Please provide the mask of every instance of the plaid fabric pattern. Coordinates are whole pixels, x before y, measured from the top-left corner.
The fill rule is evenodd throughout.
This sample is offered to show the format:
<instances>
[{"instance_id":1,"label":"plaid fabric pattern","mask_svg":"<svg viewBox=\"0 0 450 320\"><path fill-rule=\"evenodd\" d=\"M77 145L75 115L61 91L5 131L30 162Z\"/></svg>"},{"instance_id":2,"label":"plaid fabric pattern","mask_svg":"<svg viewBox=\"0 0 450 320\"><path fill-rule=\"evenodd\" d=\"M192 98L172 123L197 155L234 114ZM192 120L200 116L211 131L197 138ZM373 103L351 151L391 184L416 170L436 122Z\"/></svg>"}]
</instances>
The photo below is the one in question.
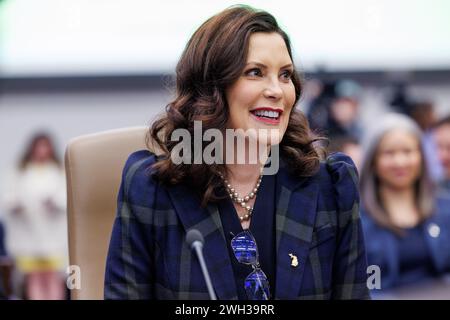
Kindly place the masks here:
<instances>
[{"instance_id":1,"label":"plaid fabric pattern","mask_svg":"<svg viewBox=\"0 0 450 320\"><path fill-rule=\"evenodd\" d=\"M231 300L237 299L237 294L230 259L218 209L215 203L201 209L199 197L184 185L163 186L151 176L148 169L156 160L154 155L147 151L137 151L130 156L125 166L118 198L118 209L112 233L106 267L104 295L106 299L209 299L199 264L185 242L185 232L191 228L197 228L205 238L204 255L218 299ZM359 198L357 188L357 174L351 158L339 153L328 158L314 177L298 178L292 176L286 166L282 164L278 173L276 191L276 227L277 257L275 299L365 299L369 297L366 281L366 270L367 266L364 243L359 216ZM291 266L290 253L298 257L298 267Z\"/></svg>"}]
</instances>

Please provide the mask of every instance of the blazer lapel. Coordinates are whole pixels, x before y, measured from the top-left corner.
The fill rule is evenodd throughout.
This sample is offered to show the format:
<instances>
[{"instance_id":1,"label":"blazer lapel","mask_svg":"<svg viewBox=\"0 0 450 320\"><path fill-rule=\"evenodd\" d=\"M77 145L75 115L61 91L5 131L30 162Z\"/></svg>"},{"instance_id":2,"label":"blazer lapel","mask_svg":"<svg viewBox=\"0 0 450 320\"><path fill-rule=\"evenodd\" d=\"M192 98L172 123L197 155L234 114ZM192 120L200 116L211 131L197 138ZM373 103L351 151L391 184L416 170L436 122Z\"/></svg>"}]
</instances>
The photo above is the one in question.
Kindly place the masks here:
<instances>
[{"instance_id":1,"label":"blazer lapel","mask_svg":"<svg viewBox=\"0 0 450 320\"><path fill-rule=\"evenodd\" d=\"M275 299L293 299L298 298L302 284L302 279L312 237L316 214L317 200L319 188L318 182L312 178L296 178L291 175L285 167L280 167L277 185L277 194L276 199L277 203L276 220L276 241L277 257L276 280ZM292 260L291 255L297 257L298 265L292 264Z\"/></svg>"},{"instance_id":2,"label":"blazer lapel","mask_svg":"<svg viewBox=\"0 0 450 320\"><path fill-rule=\"evenodd\" d=\"M423 228L424 237L426 240L435 267L438 271L442 271L445 267L448 256L447 254L441 254L444 252L448 253L448 240L443 237L441 228L446 224L441 223L439 214L435 213L424 223Z\"/></svg>"},{"instance_id":3,"label":"blazer lapel","mask_svg":"<svg viewBox=\"0 0 450 320\"><path fill-rule=\"evenodd\" d=\"M216 204L210 204L205 208L200 207L200 199L193 194L188 188L182 185L168 187L170 197L176 212L186 232L192 228L199 230L203 236L205 240L203 251L207 267L218 299L227 300L237 299L237 292L234 280L234 274L232 268L224 235L218 208Z\"/></svg>"}]
</instances>

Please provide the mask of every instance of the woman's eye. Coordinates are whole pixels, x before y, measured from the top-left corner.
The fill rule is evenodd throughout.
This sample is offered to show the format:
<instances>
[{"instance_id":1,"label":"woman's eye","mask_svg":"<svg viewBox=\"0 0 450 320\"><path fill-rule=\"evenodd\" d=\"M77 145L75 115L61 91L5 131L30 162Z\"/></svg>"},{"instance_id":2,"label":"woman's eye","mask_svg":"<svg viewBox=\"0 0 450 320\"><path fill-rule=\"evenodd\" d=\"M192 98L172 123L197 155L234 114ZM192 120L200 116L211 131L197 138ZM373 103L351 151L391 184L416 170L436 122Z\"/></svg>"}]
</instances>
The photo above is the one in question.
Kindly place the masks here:
<instances>
[{"instance_id":1,"label":"woman's eye","mask_svg":"<svg viewBox=\"0 0 450 320\"><path fill-rule=\"evenodd\" d=\"M248 76L261 76L262 74L260 69L256 68L253 69L247 70L245 74Z\"/></svg>"},{"instance_id":2,"label":"woman's eye","mask_svg":"<svg viewBox=\"0 0 450 320\"><path fill-rule=\"evenodd\" d=\"M283 78L288 80L291 79L292 75L292 72L288 70L282 72L282 76Z\"/></svg>"}]
</instances>

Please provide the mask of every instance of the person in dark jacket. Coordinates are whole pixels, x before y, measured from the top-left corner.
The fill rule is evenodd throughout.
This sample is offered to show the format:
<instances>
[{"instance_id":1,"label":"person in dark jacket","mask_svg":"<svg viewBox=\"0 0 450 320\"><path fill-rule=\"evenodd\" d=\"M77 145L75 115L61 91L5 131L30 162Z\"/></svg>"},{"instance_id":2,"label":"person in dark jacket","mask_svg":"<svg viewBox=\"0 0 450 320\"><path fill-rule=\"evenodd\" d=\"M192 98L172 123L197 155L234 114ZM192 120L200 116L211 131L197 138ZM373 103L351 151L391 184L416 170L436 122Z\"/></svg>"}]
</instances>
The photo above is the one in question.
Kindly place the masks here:
<instances>
[{"instance_id":1,"label":"person in dark jacket","mask_svg":"<svg viewBox=\"0 0 450 320\"><path fill-rule=\"evenodd\" d=\"M450 197L437 191L431 182L425 161L420 128L408 117L398 114L391 114L379 120L374 128L370 130L363 143L365 148L361 176L362 218L369 264L379 266L381 271L381 289L410 285L437 277L450 271Z\"/></svg>"},{"instance_id":2,"label":"person in dark jacket","mask_svg":"<svg viewBox=\"0 0 450 320\"><path fill-rule=\"evenodd\" d=\"M168 106L166 113L151 127L151 137L163 153L158 154L145 150L133 153L125 165L118 200L118 209L112 233L106 267L104 295L106 299L208 299L209 295L198 260L192 253L185 239L188 231L196 229L205 237L203 251L216 296L220 299L260 300L277 299L368 299L365 247L359 214L358 176L352 160L341 153L322 159L304 115L293 107L300 97L302 86L293 64L289 39L270 13L236 5L207 20L192 36L177 66L177 96ZM188 136L214 134L216 142L225 141L219 136L227 130L249 133L240 147L229 139L215 155L227 155L226 162L211 162L205 156L211 144L199 147L194 153L184 150L179 163L179 144L172 139L177 135ZM256 140L260 151L258 155L249 146ZM236 160L238 152L244 156L242 161Z\"/></svg>"}]
</instances>

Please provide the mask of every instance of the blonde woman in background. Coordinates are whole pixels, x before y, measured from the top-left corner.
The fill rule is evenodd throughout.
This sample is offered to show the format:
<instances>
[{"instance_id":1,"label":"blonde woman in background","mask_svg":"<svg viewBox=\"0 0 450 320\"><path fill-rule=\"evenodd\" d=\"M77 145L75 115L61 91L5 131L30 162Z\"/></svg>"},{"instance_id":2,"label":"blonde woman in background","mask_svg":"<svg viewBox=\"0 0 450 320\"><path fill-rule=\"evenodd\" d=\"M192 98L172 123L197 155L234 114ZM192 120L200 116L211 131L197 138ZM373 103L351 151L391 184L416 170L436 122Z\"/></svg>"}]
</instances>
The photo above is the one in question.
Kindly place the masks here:
<instances>
[{"instance_id":1,"label":"blonde woman in background","mask_svg":"<svg viewBox=\"0 0 450 320\"><path fill-rule=\"evenodd\" d=\"M60 161L56 155L51 138L46 134L37 134L32 139L23 156L18 168L8 180L2 197L5 213L6 245L9 252L15 259L18 271L24 275L24 293L26 299L49 300L65 299L65 293L63 271L67 264L66 192L65 177Z\"/></svg>"},{"instance_id":2,"label":"blonde woman in background","mask_svg":"<svg viewBox=\"0 0 450 320\"><path fill-rule=\"evenodd\" d=\"M378 265L381 270L381 289L412 284L441 275L450 271L450 199L435 192L430 180L425 160L420 128L408 117L396 114L390 114L378 122L376 127L370 130L364 141L364 156L361 173L362 219L369 265Z\"/></svg>"}]
</instances>

